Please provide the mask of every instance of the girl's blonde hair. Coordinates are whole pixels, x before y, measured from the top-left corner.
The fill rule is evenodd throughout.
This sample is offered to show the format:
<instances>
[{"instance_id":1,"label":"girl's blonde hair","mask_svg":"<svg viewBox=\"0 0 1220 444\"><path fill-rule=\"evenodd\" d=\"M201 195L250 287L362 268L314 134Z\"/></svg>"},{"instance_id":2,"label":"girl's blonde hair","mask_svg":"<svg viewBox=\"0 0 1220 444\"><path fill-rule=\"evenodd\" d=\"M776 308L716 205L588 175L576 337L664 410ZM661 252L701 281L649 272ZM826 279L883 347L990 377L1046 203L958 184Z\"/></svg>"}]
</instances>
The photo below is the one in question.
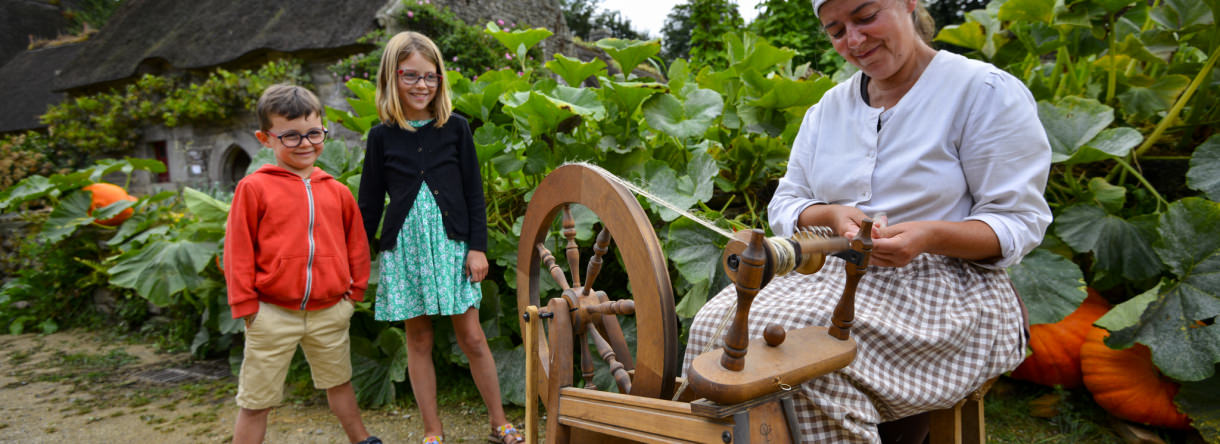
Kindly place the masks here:
<instances>
[{"instance_id":1,"label":"girl's blonde hair","mask_svg":"<svg viewBox=\"0 0 1220 444\"><path fill-rule=\"evenodd\" d=\"M452 104L445 74L443 58L439 49L431 39L421 33L410 31L403 31L394 36L385 46L377 76L376 101L379 119L384 122L391 123L409 131L415 131L414 127L408 124L404 108L400 96L400 85L397 72L399 64L417 52L434 65L441 76L441 80L431 104L436 127L441 127L446 123L452 113Z\"/></svg>"}]
</instances>

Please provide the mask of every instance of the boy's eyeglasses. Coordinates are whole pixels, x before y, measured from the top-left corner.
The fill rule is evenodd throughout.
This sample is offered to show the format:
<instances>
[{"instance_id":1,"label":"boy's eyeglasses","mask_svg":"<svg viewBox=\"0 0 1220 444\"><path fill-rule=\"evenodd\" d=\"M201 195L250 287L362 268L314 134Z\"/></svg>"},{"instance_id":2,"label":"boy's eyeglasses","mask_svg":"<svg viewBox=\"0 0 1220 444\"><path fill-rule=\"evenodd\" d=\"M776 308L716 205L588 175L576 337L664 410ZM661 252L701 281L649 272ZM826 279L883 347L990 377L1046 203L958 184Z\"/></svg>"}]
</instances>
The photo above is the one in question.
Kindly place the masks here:
<instances>
[{"instance_id":1,"label":"boy's eyeglasses","mask_svg":"<svg viewBox=\"0 0 1220 444\"><path fill-rule=\"evenodd\" d=\"M422 79L427 86L431 87L435 87L439 85L442 75L430 72L422 75L419 72L403 70L399 69L398 73L400 80L408 86L412 86L419 82Z\"/></svg>"},{"instance_id":2,"label":"boy's eyeglasses","mask_svg":"<svg viewBox=\"0 0 1220 444\"><path fill-rule=\"evenodd\" d=\"M265 131L269 134L278 138L283 145L288 148L294 148L299 146L306 140L313 144L320 144L324 142L329 131L325 129L310 131L303 135L294 131L281 134L278 135L270 131Z\"/></svg>"}]
</instances>

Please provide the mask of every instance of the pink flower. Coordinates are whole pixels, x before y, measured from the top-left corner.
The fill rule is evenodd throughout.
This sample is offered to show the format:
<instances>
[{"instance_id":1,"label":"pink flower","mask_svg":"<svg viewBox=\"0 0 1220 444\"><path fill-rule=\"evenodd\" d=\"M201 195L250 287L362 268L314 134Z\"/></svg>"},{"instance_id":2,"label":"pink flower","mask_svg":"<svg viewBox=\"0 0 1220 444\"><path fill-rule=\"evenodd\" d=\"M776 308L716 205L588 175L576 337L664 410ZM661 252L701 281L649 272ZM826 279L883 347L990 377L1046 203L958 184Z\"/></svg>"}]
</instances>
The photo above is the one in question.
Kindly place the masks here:
<instances>
[{"instance_id":1,"label":"pink flower","mask_svg":"<svg viewBox=\"0 0 1220 444\"><path fill-rule=\"evenodd\" d=\"M458 56L453 56L452 59L453 63L454 62L458 61Z\"/></svg>"},{"instance_id":2,"label":"pink flower","mask_svg":"<svg viewBox=\"0 0 1220 444\"><path fill-rule=\"evenodd\" d=\"M455 67L454 70L460 72L461 68L459 67Z\"/></svg>"},{"instance_id":3,"label":"pink flower","mask_svg":"<svg viewBox=\"0 0 1220 444\"><path fill-rule=\"evenodd\" d=\"M523 72L519 71L517 73L518 76L523 76Z\"/></svg>"},{"instance_id":4,"label":"pink flower","mask_svg":"<svg viewBox=\"0 0 1220 444\"><path fill-rule=\"evenodd\" d=\"M407 15L409 18L413 18L414 16L414 15L413 11L409 11L408 10Z\"/></svg>"},{"instance_id":5,"label":"pink flower","mask_svg":"<svg viewBox=\"0 0 1220 444\"><path fill-rule=\"evenodd\" d=\"M505 53L505 55L506 59L511 60L512 60L513 57L512 56L510 53Z\"/></svg>"},{"instance_id":6,"label":"pink flower","mask_svg":"<svg viewBox=\"0 0 1220 444\"><path fill-rule=\"evenodd\" d=\"M499 19L496 21L498 25L502 26L506 23L501 19Z\"/></svg>"}]
</instances>

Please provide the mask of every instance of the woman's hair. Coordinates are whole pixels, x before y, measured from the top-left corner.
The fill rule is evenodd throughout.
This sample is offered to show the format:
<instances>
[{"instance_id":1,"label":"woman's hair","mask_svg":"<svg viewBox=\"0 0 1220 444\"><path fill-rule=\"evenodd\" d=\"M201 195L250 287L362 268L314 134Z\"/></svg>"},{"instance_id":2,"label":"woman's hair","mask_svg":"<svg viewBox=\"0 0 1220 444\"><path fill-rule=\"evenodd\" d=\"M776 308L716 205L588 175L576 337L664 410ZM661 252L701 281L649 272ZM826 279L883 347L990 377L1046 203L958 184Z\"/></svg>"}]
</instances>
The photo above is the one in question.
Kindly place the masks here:
<instances>
[{"instance_id":1,"label":"woman's hair","mask_svg":"<svg viewBox=\"0 0 1220 444\"><path fill-rule=\"evenodd\" d=\"M444 74L445 70L441 53L433 41L423 34L411 31L398 32L385 46L377 76L376 101L379 119L384 122L391 123L409 131L416 130L407 121L404 106L401 102L399 77L397 72L399 64L417 52L436 67L437 73L442 76L431 105L436 127L444 126L452 113L452 103Z\"/></svg>"},{"instance_id":2,"label":"woman's hair","mask_svg":"<svg viewBox=\"0 0 1220 444\"><path fill-rule=\"evenodd\" d=\"M914 23L916 32L922 39L926 43L930 46L936 33L936 28L934 19L926 8L923 0L917 2L916 8L912 13L912 19Z\"/></svg>"}]
</instances>

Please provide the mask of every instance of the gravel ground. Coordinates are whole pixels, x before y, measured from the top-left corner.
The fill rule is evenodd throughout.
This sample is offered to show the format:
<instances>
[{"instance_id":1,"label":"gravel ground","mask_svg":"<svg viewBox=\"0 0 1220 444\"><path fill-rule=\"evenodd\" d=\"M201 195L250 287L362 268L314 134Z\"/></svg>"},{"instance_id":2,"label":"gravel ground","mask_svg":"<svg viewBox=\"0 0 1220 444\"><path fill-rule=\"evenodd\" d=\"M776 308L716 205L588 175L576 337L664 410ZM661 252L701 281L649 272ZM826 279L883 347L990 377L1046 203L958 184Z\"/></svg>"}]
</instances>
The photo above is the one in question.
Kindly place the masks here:
<instances>
[{"instance_id":1,"label":"gravel ground","mask_svg":"<svg viewBox=\"0 0 1220 444\"><path fill-rule=\"evenodd\" d=\"M148 443L216 443L229 442L237 409L233 401L236 389L236 377L229 374L223 361L192 362L187 355L158 353L144 344L114 344L95 333L77 330L46 335L0 335L0 443ZM345 443L345 434L327 408L323 395L308 398L294 397L271 413L266 443ZM422 438L418 410L412 405L362 411L367 429L388 443L418 443ZM442 419L446 427L447 442L486 442L488 425L485 409L478 398L442 405ZM509 418L520 425L523 409L509 409Z\"/></svg>"}]
</instances>

